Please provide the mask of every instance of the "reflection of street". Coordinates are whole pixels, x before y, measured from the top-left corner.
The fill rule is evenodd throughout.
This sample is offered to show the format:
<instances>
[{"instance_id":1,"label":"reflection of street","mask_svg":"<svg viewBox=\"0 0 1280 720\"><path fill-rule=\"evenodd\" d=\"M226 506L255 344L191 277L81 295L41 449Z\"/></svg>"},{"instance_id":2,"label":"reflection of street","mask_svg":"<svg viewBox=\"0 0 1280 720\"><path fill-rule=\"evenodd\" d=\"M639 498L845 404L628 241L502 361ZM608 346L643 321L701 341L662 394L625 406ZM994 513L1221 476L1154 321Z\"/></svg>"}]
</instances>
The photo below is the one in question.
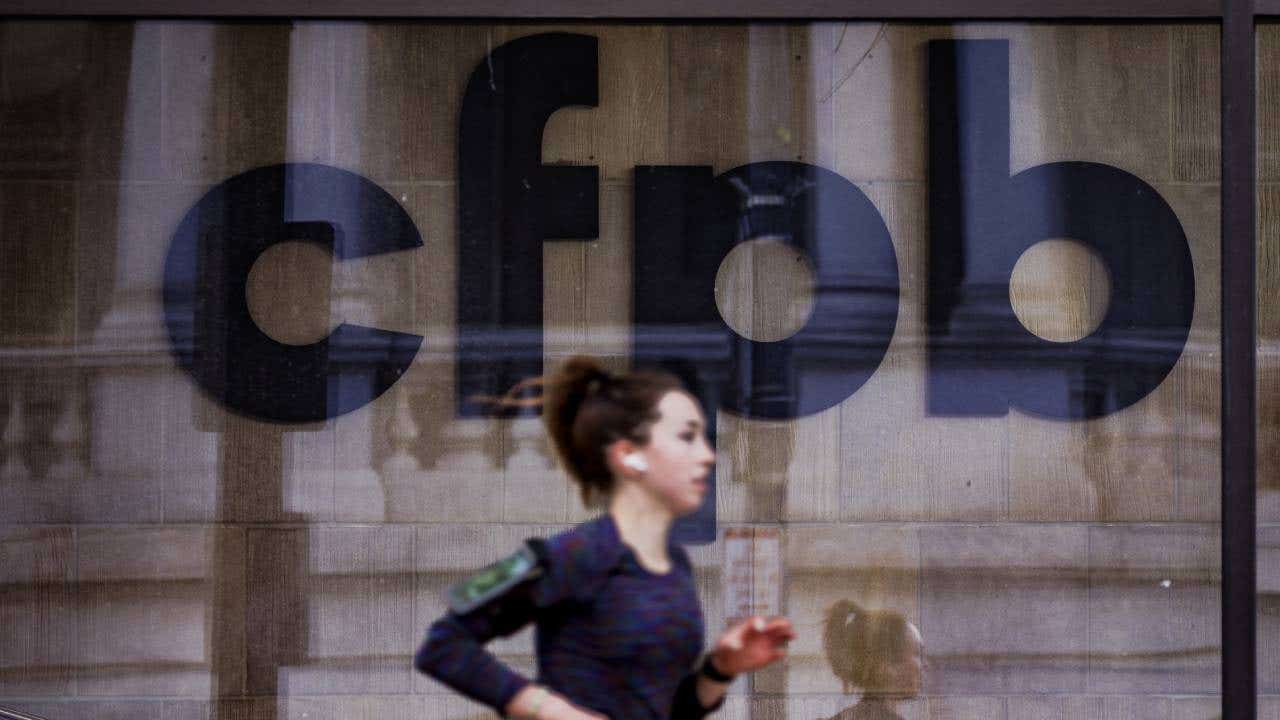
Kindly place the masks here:
<instances>
[{"instance_id":1,"label":"reflection of street","mask_svg":"<svg viewBox=\"0 0 1280 720\"><path fill-rule=\"evenodd\" d=\"M920 699L904 703L906 717L915 717L916 708L947 706L957 697L988 698L1007 695L1011 718L1016 697L1047 692L1070 694L1089 692L1132 693L1135 703L1176 688L1213 693L1219 675L1219 564L1216 526L1066 527L1043 523L933 527L929 524L866 524L787 528L785 561L789 610L800 634L792 649L787 681L796 703L808 696L807 717L829 717L852 703L847 696L839 706L818 699L842 694L842 680L833 674L821 638L831 606L850 595L863 608L896 608L923 632L929 665Z\"/></svg>"},{"instance_id":2,"label":"reflection of street","mask_svg":"<svg viewBox=\"0 0 1280 720\"><path fill-rule=\"evenodd\" d=\"M842 682L845 695L857 690L860 694L858 701L835 715L832 720L902 720L898 706L920 695L926 664L923 639L917 627L898 611L882 608L866 608L851 600L843 599L833 604L827 611L823 625L823 646L830 669Z\"/></svg>"}]
</instances>

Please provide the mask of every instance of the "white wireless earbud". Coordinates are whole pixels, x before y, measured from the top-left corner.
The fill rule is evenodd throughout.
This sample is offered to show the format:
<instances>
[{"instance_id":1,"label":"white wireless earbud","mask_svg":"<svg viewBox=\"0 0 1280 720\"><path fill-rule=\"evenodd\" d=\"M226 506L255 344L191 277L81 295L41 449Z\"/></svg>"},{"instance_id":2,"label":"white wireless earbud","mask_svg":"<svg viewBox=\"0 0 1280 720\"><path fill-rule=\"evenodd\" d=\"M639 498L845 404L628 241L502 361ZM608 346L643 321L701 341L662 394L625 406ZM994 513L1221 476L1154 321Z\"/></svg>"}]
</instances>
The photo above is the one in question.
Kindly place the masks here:
<instances>
[{"instance_id":1,"label":"white wireless earbud","mask_svg":"<svg viewBox=\"0 0 1280 720\"><path fill-rule=\"evenodd\" d=\"M637 453L633 453L627 455L622 458L622 463L627 467L638 472L646 472L649 468L647 463L642 456Z\"/></svg>"}]
</instances>

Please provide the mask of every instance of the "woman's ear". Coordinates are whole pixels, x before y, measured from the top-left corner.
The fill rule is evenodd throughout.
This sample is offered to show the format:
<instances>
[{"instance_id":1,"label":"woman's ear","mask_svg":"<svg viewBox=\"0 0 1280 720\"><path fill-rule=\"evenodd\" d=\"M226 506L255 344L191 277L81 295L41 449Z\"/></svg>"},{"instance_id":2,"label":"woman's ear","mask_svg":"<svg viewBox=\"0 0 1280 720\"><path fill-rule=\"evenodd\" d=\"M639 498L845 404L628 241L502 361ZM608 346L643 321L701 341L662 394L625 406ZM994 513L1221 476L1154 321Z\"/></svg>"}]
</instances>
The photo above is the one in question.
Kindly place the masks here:
<instances>
[{"instance_id":1,"label":"woman's ear","mask_svg":"<svg viewBox=\"0 0 1280 720\"><path fill-rule=\"evenodd\" d=\"M643 469L636 466L645 464L644 458L639 454L637 445L630 440L621 439L613 442L605 448L606 461L610 470L615 477L631 477L647 469L647 465Z\"/></svg>"}]
</instances>

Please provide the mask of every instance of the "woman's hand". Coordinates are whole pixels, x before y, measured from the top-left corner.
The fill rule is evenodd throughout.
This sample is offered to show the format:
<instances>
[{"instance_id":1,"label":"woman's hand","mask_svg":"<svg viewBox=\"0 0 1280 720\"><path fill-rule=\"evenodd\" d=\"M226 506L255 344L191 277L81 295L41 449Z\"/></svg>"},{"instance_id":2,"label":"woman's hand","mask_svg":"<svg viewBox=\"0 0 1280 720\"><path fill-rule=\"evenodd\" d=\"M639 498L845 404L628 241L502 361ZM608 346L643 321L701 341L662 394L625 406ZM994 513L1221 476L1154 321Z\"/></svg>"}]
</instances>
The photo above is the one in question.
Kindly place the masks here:
<instances>
[{"instance_id":1,"label":"woman's hand","mask_svg":"<svg viewBox=\"0 0 1280 720\"><path fill-rule=\"evenodd\" d=\"M606 716L586 710L573 704L560 695L551 694L545 702L538 715L536 720L610 720Z\"/></svg>"},{"instance_id":2,"label":"woman's hand","mask_svg":"<svg viewBox=\"0 0 1280 720\"><path fill-rule=\"evenodd\" d=\"M720 636L710 653L714 668L725 674L735 675L760 669L784 657L786 653L786 643L795 637L790 621L785 618L768 619L757 616L748 619L734 626Z\"/></svg>"},{"instance_id":3,"label":"woman's hand","mask_svg":"<svg viewBox=\"0 0 1280 720\"><path fill-rule=\"evenodd\" d=\"M538 685L529 684L516 694L506 708L506 716L523 720L610 720L606 716L586 710L572 703L564 697Z\"/></svg>"}]
</instances>

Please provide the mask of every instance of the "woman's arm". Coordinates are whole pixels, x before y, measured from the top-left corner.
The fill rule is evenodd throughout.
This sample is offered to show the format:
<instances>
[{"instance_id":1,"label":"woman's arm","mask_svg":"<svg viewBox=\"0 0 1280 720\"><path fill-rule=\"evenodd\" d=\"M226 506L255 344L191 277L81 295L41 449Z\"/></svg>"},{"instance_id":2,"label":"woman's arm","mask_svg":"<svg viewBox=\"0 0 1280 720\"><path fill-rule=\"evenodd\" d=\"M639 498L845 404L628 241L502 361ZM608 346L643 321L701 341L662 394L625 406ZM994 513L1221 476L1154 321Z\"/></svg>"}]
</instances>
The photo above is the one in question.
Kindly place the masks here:
<instances>
[{"instance_id":1,"label":"woman's arm","mask_svg":"<svg viewBox=\"0 0 1280 720\"><path fill-rule=\"evenodd\" d=\"M586 720L600 717L575 706L562 696L533 683L498 660L484 645L495 637L511 635L531 622L541 609L553 605L574 586L564 578L566 563L551 561L542 540L528 540L528 548L537 559L537 567L529 567L522 550L504 562L496 563L450 591L451 610L431 627L415 658L415 667L468 697L490 706L497 712L519 720Z\"/></svg>"},{"instance_id":2,"label":"woman's arm","mask_svg":"<svg viewBox=\"0 0 1280 720\"><path fill-rule=\"evenodd\" d=\"M530 684L516 694L506 708L506 716L518 720L609 720L603 716L583 709L573 704L567 699L539 685Z\"/></svg>"},{"instance_id":3,"label":"woman's arm","mask_svg":"<svg viewBox=\"0 0 1280 720\"><path fill-rule=\"evenodd\" d=\"M704 662L704 666L699 669L695 688L699 704L709 712L717 709L723 701L726 693L734 678L732 675L722 674L715 665L712 656L708 656ZM711 664L710 671L705 664Z\"/></svg>"},{"instance_id":4,"label":"woman's arm","mask_svg":"<svg viewBox=\"0 0 1280 720\"><path fill-rule=\"evenodd\" d=\"M451 613L434 624L415 658L416 667L466 696L488 705L501 714L517 720L608 720L578 707L562 696L530 681L501 662L483 647L483 643L505 632L494 632L494 625L481 609L480 617L458 616Z\"/></svg>"},{"instance_id":5,"label":"woman's arm","mask_svg":"<svg viewBox=\"0 0 1280 720\"><path fill-rule=\"evenodd\" d=\"M790 621L784 618L778 618L768 621L762 617L755 617L740 623L722 634L700 668L684 680L677 692L672 714L673 720L696 720L717 709L722 702L729 686L737 674L757 670L785 657L787 642L795 636Z\"/></svg>"},{"instance_id":6,"label":"woman's arm","mask_svg":"<svg viewBox=\"0 0 1280 720\"><path fill-rule=\"evenodd\" d=\"M425 640L415 655L415 667L468 697L488 705L501 714L517 693L530 684L529 680L502 663L483 646L485 642L504 633L498 631L492 619L482 610L462 616L449 613L432 625Z\"/></svg>"},{"instance_id":7,"label":"woman's arm","mask_svg":"<svg viewBox=\"0 0 1280 720\"><path fill-rule=\"evenodd\" d=\"M534 585L544 574L538 544L531 541L507 558L493 563L466 580L451 587L448 592L449 611L431 626L424 642L415 656L415 667L465 695L488 705L501 714L511 699L531 682L505 665L484 648L485 643L496 637L511 635L532 621L537 613L534 598Z\"/></svg>"}]
</instances>

